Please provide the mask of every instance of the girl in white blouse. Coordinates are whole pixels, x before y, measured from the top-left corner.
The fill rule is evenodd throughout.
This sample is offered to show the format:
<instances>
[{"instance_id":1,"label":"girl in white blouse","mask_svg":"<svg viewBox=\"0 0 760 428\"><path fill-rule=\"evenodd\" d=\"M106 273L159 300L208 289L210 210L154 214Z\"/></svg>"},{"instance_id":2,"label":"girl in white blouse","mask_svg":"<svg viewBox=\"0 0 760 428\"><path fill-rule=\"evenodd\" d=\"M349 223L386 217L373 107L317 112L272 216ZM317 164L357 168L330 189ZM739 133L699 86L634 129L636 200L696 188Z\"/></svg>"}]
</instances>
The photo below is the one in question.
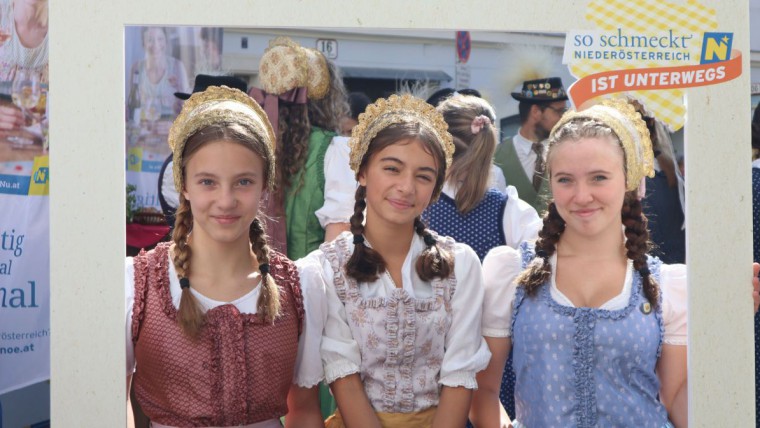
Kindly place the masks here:
<instances>
[{"instance_id":1,"label":"girl in white blouse","mask_svg":"<svg viewBox=\"0 0 760 428\"><path fill-rule=\"evenodd\" d=\"M301 373L302 381L318 382L323 375L335 396L339 410L327 422L327 427L397 427L461 427L465 425L472 390L477 387L475 376L488 362L490 354L480 332L483 291L479 260L471 248L428 231L418 216L440 194L453 149L451 138L440 114L423 101L407 95L394 96L369 106L352 133L350 162L359 182L350 230L298 262L307 308L306 335L312 346L305 345L298 361L311 360L318 344L324 371L312 365L312 376ZM313 337L323 324L322 338Z\"/></svg>"}]
</instances>

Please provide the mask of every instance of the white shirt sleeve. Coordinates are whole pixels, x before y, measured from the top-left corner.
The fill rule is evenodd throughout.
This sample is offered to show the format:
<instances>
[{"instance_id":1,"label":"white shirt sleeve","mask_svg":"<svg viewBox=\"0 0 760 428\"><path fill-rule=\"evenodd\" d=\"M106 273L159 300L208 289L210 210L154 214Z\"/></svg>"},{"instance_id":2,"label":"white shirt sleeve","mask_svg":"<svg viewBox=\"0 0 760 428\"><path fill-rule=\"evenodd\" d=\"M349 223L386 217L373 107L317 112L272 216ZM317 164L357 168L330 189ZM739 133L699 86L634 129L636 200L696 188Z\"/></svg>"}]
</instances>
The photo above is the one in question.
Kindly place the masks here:
<instances>
[{"instance_id":1,"label":"white shirt sleeve","mask_svg":"<svg viewBox=\"0 0 760 428\"><path fill-rule=\"evenodd\" d=\"M125 264L125 283L126 317L126 374L128 376L134 373L135 367L134 349L132 339L132 318L135 295L134 294L134 263L132 257L127 257Z\"/></svg>"},{"instance_id":2,"label":"white shirt sleeve","mask_svg":"<svg viewBox=\"0 0 760 428\"><path fill-rule=\"evenodd\" d=\"M676 264L668 265L662 264L660 272L660 291L662 295L662 313L664 328L664 333L663 342L667 344L676 345L687 345L687 294L686 265L682 264Z\"/></svg>"},{"instance_id":3,"label":"white shirt sleeve","mask_svg":"<svg viewBox=\"0 0 760 428\"><path fill-rule=\"evenodd\" d=\"M451 325L446 335L444 345L445 349L441 369L439 384L451 387L458 387L462 386L469 389L477 389L476 374L487 366L491 356L486 343L482 336L474 333L481 331L482 313L482 306L484 295L482 274L479 260L476 254L469 246L462 244L456 244L454 249L455 257L454 271L457 282L455 292L451 299L452 315Z\"/></svg>"},{"instance_id":4,"label":"white shirt sleeve","mask_svg":"<svg viewBox=\"0 0 760 428\"><path fill-rule=\"evenodd\" d=\"M323 206L314 213L323 228L332 223L349 223L354 207L357 182L349 163L350 151L348 144L349 137L336 136L332 140L325 154L324 167L325 185Z\"/></svg>"},{"instance_id":5,"label":"white shirt sleeve","mask_svg":"<svg viewBox=\"0 0 760 428\"><path fill-rule=\"evenodd\" d=\"M513 309L513 303L515 299L517 285L515 281L522 269L522 263L520 251L508 246L500 246L490 250L483 261L483 272L485 288L485 296L483 308L483 336L490 337L511 337L511 324Z\"/></svg>"},{"instance_id":6,"label":"white shirt sleeve","mask_svg":"<svg viewBox=\"0 0 760 428\"><path fill-rule=\"evenodd\" d=\"M302 387L309 388L314 386L324 379L324 375L320 350L321 341L328 312L327 301L325 294L325 285L322 275L322 268L319 258L320 253L318 250L295 262L299 272L305 315L302 332L300 336L293 383Z\"/></svg>"},{"instance_id":7,"label":"white shirt sleeve","mask_svg":"<svg viewBox=\"0 0 760 428\"><path fill-rule=\"evenodd\" d=\"M508 198L504 212L503 223L504 233L507 245L516 249L521 242L535 240L538 236L538 232L544 224L533 207L526 202L520 199L517 190L514 186L507 186L506 193Z\"/></svg>"},{"instance_id":8,"label":"white shirt sleeve","mask_svg":"<svg viewBox=\"0 0 760 428\"><path fill-rule=\"evenodd\" d=\"M329 263L323 255L319 254L322 276L325 286L325 297L327 301L327 314L321 344L321 357L324 368L324 374L325 382L329 384L340 378L360 372L361 362L361 356L358 344L354 339L348 323L345 307L338 297L333 280L334 273Z\"/></svg>"},{"instance_id":9,"label":"white shirt sleeve","mask_svg":"<svg viewBox=\"0 0 760 428\"><path fill-rule=\"evenodd\" d=\"M497 166L491 163L489 186L497 189L503 193L506 193L507 189L506 179L505 178L502 170Z\"/></svg>"},{"instance_id":10,"label":"white shirt sleeve","mask_svg":"<svg viewBox=\"0 0 760 428\"><path fill-rule=\"evenodd\" d=\"M168 163L166 169L164 173L163 178L161 185L161 193L165 200L167 204L176 209L179 205L179 195L177 192L174 181L173 170L173 161Z\"/></svg>"}]
</instances>

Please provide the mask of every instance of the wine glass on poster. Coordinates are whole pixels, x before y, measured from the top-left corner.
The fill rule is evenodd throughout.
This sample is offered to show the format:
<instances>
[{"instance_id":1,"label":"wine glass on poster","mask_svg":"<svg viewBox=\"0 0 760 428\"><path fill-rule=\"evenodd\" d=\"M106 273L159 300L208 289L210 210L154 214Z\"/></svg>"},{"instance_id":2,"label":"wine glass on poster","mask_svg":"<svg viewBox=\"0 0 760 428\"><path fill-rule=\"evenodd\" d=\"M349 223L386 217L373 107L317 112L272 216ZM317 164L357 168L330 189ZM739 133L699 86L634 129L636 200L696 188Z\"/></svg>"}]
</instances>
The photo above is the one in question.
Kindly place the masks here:
<instances>
[{"instance_id":1,"label":"wine glass on poster","mask_svg":"<svg viewBox=\"0 0 760 428\"><path fill-rule=\"evenodd\" d=\"M41 77L39 71L31 69L19 68L16 72L11 88L11 96L14 104L20 108L23 114L26 127L33 125L33 116L30 110L37 106L42 96L42 90ZM15 135L7 138L18 147L25 147L33 145L34 140L24 135Z\"/></svg>"}]
</instances>

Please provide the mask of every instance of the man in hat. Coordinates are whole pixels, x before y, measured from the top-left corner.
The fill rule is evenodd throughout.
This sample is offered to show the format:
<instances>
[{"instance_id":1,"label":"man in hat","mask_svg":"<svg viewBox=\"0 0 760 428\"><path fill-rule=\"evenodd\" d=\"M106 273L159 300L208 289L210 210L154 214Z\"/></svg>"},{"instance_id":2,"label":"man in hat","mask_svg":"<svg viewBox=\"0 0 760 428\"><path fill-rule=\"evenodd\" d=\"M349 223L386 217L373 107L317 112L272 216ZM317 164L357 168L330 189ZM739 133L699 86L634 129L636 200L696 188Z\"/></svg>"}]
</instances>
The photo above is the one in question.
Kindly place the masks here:
<instances>
[{"instance_id":1,"label":"man in hat","mask_svg":"<svg viewBox=\"0 0 760 428\"><path fill-rule=\"evenodd\" d=\"M494 163L501 168L508 185L516 186L520 198L532 205L541 216L545 210L549 196L548 178L544 176L545 164L546 140L554 126L567 109L566 101L569 99L559 77L551 77L522 82L522 91L511 93L512 97L519 101L519 113L521 125L516 136L504 140L497 148L494 158Z\"/></svg>"},{"instance_id":2,"label":"man in hat","mask_svg":"<svg viewBox=\"0 0 760 428\"><path fill-rule=\"evenodd\" d=\"M173 163L173 156L171 153L164 162L159 173L158 186L158 199L167 222L170 227L174 226L176 208L179 204L179 196L175 188L172 171ZM247 86L246 82L239 78L232 76L227 76L223 75L217 76L198 74L195 79L193 93L205 91L209 86L226 86L237 89L247 93ZM191 94L180 92L173 93L178 99L185 100L189 99Z\"/></svg>"}]
</instances>

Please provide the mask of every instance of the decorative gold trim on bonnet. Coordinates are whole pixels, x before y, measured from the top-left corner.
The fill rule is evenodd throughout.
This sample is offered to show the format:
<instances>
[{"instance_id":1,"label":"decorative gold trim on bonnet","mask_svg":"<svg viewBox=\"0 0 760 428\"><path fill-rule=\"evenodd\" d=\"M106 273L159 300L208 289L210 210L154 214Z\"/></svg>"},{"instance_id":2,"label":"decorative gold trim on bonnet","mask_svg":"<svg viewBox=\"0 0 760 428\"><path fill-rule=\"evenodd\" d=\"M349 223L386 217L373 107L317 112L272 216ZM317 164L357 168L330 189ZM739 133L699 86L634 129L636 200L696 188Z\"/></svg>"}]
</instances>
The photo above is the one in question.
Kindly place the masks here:
<instances>
[{"instance_id":1,"label":"decorative gold trim on bonnet","mask_svg":"<svg viewBox=\"0 0 760 428\"><path fill-rule=\"evenodd\" d=\"M192 94L184 104L180 113L173 123L168 136L168 143L173 152L173 171L175 186L180 194L184 189L184 182L182 173L183 153L187 139L201 129L207 126L217 124L223 125L233 123L243 126L264 139L267 158L263 160L270 165L267 181L271 189L275 181L275 135L263 109L249 96L242 91L224 86L210 86L205 91Z\"/></svg>"},{"instance_id":2,"label":"decorative gold trim on bonnet","mask_svg":"<svg viewBox=\"0 0 760 428\"><path fill-rule=\"evenodd\" d=\"M283 36L270 40L269 46L261 57L259 65L259 79L263 89L268 93L278 95L299 87L305 87L309 78L309 60L304 49L290 38Z\"/></svg>"},{"instance_id":3,"label":"decorative gold trim on bonnet","mask_svg":"<svg viewBox=\"0 0 760 428\"><path fill-rule=\"evenodd\" d=\"M351 138L349 142L350 150L350 167L357 175L363 158L368 149L370 143L380 131L393 124L412 122L417 122L422 124L433 131L442 147L445 154L446 168L450 167L454 150L453 138L448 131L448 126L440 112L425 101L407 94L402 95L392 95L386 99L380 99L366 108L365 112L359 115L358 124L353 128Z\"/></svg>"},{"instance_id":4,"label":"decorative gold trim on bonnet","mask_svg":"<svg viewBox=\"0 0 760 428\"><path fill-rule=\"evenodd\" d=\"M327 61L323 54L318 50L310 48L302 48L306 55L308 62L307 91L307 95L309 99L316 100L320 99L326 96L330 88L331 79Z\"/></svg>"},{"instance_id":5,"label":"decorative gold trim on bonnet","mask_svg":"<svg viewBox=\"0 0 760 428\"><path fill-rule=\"evenodd\" d=\"M618 137L625 153L626 169L626 187L628 191L636 190L645 176L654 177L654 161L651 138L643 118L627 100L619 98L604 99L601 103L580 111L570 111L563 115L559 122L552 128L552 135L562 126L574 119L581 118L593 119L603 123L612 129Z\"/></svg>"}]
</instances>

